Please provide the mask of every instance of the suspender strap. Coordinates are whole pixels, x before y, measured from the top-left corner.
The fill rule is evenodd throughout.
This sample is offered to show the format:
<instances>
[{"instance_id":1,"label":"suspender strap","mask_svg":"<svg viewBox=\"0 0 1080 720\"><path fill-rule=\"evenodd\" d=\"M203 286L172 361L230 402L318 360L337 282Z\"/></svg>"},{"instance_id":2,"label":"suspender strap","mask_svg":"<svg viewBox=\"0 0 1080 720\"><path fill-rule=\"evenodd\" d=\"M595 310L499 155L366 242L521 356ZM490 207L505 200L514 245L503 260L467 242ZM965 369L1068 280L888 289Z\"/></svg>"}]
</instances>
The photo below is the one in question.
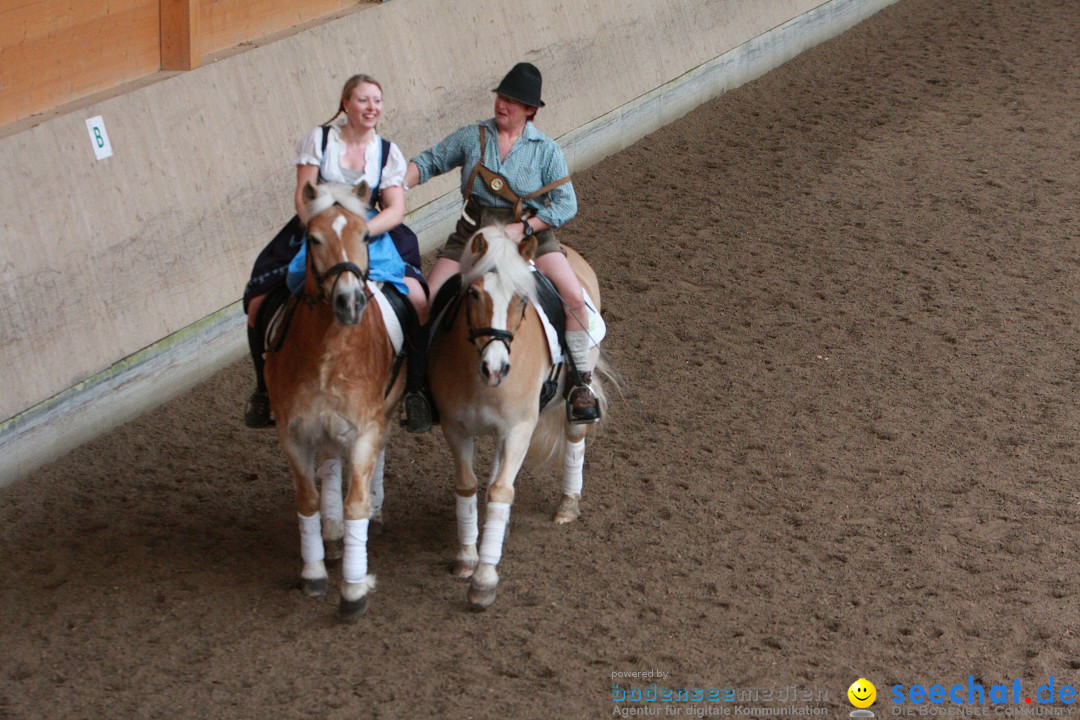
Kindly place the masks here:
<instances>
[{"instance_id":1,"label":"suspender strap","mask_svg":"<svg viewBox=\"0 0 1080 720\"><path fill-rule=\"evenodd\" d=\"M325 125L321 127L322 131L321 146L321 158L325 161L326 150L328 142L329 126ZM322 174L322 167L320 162L318 177L318 182L326 182Z\"/></svg>"},{"instance_id":2,"label":"suspender strap","mask_svg":"<svg viewBox=\"0 0 1080 720\"><path fill-rule=\"evenodd\" d=\"M485 126L479 125L480 149L480 160L474 165L466 185L466 189L464 199L467 203L472 193L473 184L483 162L484 149L486 144L485 139L486 139Z\"/></svg>"},{"instance_id":3,"label":"suspender strap","mask_svg":"<svg viewBox=\"0 0 1080 720\"><path fill-rule=\"evenodd\" d=\"M570 182L571 178L568 174L568 176L548 184L538 190L523 196L521 199L524 200L532 199L544 194L549 191L566 183Z\"/></svg>"},{"instance_id":4,"label":"suspender strap","mask_svg":"<svg viewBox=\"0 0 1080 720\"><path fill-rule=\"evenodd\" d=\"M486 144L486 128L483 124L479 127L480 143L480 154L481 160L473 168L466 186L466 193L464 197L466 201L471 197L473 185L478 173L489 190L512 203L515 222L521 222L524 209L524 201L538 197L570 181L570 175L548 184L533 192L520 197L515 194L504 176L491 170L483 165L483 157Z\"/></svg>"}]
</instances>

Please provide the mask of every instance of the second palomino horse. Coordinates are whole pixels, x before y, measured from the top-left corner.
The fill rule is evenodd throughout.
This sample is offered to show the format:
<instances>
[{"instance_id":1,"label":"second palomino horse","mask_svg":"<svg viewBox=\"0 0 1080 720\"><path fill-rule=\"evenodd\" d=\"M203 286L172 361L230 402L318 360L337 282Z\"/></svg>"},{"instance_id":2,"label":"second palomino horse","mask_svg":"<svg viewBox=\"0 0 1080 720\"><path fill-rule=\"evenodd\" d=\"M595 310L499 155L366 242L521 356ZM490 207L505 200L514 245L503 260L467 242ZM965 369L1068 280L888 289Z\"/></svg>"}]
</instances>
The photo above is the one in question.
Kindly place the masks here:
<instances>
[{"instance_id":1,"label":"second palomino horse","mask_svg":"<svg viewBox=\"0 0 1080 720\"><path fill-rule=\"evenodd\" d=\"M545 328L536 309L536 279L530 263L536 249L535 237L518 246L498 227L485 227L471 238L461 259L461 292L442 318L435 319L429 363L430 384L441 418L440 424L454 459L459 548L455 562L455 575L472 579L467 598L473 609L483 609L494 603L499 578L496 569L501 557L514 494L514 481L530 449L535 458L563 460L563 496L554 518L559 525L578 518L586 435L594 425L569 425L561 402L565 371L559 378L559 391L540 408L541 389L552 376L555 366ZM479 544L477 480L473 467L474 438L487 435L495 438L495 457L484 509L483 537ZM596 275L580 255L566 247L568 259L599 316L599 288ZM593 386L603 403L604 395L598 380Z\"/></svg>"}]
</instances>

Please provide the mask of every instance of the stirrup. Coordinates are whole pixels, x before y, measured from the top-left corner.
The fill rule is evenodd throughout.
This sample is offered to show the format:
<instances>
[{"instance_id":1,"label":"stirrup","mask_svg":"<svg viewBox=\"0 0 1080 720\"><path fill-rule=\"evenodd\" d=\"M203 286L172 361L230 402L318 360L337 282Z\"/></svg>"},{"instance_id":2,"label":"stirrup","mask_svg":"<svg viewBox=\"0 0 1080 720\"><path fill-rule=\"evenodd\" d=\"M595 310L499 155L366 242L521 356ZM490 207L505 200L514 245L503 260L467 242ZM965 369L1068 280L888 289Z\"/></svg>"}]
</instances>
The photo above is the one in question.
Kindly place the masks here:
<instances>
[{"instance_id":1,"label":"stirrup","mask_svg":"<svg viewBox=\"0 0 1080 720\"><path fill-rule=\"evenodd\" d=\"M244 419L245 425L249 428L257 429L261 428L272 427L276 424L271 412L270 400L266 392L256 391L251 396L247 402L245 409Z\"/></svg>"},{"instance_id":2,"label":"stirrup","mask_svg":"<svg viewBox=\"0 0 1080 720\"><path fill-rule=\"evenodd\" d=\"M401 422L409 433L422 433L427 432L431 429L433 422L433 415L431 403L422 392L416 391L406 394L404 401L405 419Z\"/></svg>"},{"instance_id":3,"label":"stirrup","mask_svg":"<svg viewBox=\"0 0 1080 720\"><path fill-rule=\"evenodd\" d=\"M567 421L571 424L589 424L599 422L601 418L599 399L588 384L581 384L574 387L570 392L566 399Z\"/></svg>"}]
</instances>

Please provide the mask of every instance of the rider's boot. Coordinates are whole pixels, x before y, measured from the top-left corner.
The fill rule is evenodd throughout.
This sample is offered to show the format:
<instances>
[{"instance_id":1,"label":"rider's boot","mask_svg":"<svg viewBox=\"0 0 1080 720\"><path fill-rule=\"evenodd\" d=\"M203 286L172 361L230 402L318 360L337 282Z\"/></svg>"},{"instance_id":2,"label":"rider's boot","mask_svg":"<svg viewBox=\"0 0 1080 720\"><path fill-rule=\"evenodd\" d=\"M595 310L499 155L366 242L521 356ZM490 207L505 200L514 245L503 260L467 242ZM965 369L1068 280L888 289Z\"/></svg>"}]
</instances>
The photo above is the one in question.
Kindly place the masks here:
<instances>
[{"instance_id":1,"label":"rider's boot","mask_svg":"<svg viewBox=\"0 0 1080 720\"><path fill-rule=\"evenodd\" d=\"M270 402L264 376L264 341L262 332L248 325L247 330L249 348L256 376L256 389L248 400L245 408L244 421L246 426L250 428L262 428L274 426L275 422L271 414Z\"/></svg>"},{"instance_id":2,"label":"rider's boot","mask_svg":"<svg viewBox=\"0 0 1080 720\"><path fill-rule=\"evenodd\" d=\"M567 420L572 424L586 424L598 422L601 418L601 411L599 399L591 387L592 369L590 362L590 339L587 331L566 331L566 337L571 363L568 376L566 400L567 404Z\"/></svg>"},{"instance_id":3,"label":"rider's boot","mask_svg":"<svg viewBox=\"0 0 1080 720\"><path fill-rule=\"evenodd\" d=\"M429 431L439 420L432 400L427 380L428 325L421 325L416 317L412 319L407 330L406 346L407 358L406 387L404 402L405 420L403 424L409 433L421 433Z\"/></svg>"},{"instance_id":4,"label":"rider's boot","mask_svg":"<svg viewBox=\"0 0 1080 720\"><path fill-rule=\"evenodd\" d=\"M599 400L591 387L591 372L579 373L577 381L571 389L567 397L567 413L568 421L572 424L588 424L598 422L601 418L601 412Z\"/></svg>"}]
</instances>

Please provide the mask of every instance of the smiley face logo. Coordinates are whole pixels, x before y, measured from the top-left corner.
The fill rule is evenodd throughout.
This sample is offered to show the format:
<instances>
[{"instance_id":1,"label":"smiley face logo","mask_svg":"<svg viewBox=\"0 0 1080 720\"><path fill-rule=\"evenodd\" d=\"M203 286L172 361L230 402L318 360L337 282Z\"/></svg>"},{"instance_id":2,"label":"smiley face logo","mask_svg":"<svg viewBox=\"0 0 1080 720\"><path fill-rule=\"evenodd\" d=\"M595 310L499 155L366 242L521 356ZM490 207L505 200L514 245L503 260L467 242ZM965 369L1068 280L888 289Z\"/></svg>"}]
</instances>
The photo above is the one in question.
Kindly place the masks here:
<instances>
[{"instance_id":1,"label":"smiley face logo","mask_svg":"<svg viewBox=\"0 0 1080 720\"><path fill-rule=\"evenodd\" d=\"M868 707L874 703L876 699L876 689L874 685L864 678L860 678L848 688L847 693L849 700L853 706L860 709Z\"/></svg>"}]
</instances>

